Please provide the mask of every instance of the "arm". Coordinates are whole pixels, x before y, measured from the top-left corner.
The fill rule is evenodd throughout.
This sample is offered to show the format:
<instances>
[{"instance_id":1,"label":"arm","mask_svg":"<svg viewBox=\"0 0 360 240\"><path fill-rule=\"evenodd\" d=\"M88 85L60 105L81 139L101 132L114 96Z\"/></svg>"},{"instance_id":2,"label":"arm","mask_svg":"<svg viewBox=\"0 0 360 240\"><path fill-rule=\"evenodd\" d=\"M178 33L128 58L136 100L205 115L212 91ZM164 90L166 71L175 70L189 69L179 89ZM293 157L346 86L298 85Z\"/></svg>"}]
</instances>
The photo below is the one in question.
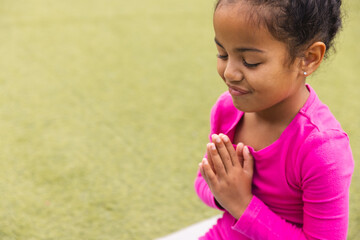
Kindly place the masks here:
<instances>
[{"instance_id":1,"label":"arm","mask_svg":"<svg viewBox=\"0 0 360 240\"><path fill-rule=\"evenodd\" d=\"M348 224L349 187L353 168L353 161L351 152L347 137L344 133L336 132L329 133L320 133L316 136L312 137L303 147L299 162L296 167L299 169L301 187L303 191L304 210L303 227L296 226L286 221L272 211L259 199L254 195L243 213L237 210L236 205L240 203L236 200L233 202L228 200L223 196L224 186L221 191L216 187L216 181L220 180L215 178L216 174L212 175L210 167L204 167L204 176L210 176L205 178L214 194L224 207L236 218L238 213L242 213L238 221L234 224L233 229L245 235L251 239L346 239ZM234 182L235 186L242 187Z\"/></svg>"},{"instance_id":2,"label":"arm","mask_svg":"<svg viewBox=\"0 0 360 240\"><path fill-rule=\"evenodd\" d=\"M202 176L200 172L200 168L199 167L195 180L194 184L195 190L200 199L207 205L211 207L216 209L223 210L223 208L218 204L205 180ZM210 132L209 136L210 142L212 139L211 137L213 133L220 131L219 126L219 122L218 120L220 115L219 110L223 104L225 95L224 94L219 97L219 98L212 108L211 110L210 117ZM208 154L206 153L204 157L204 158L208 158ZM230 100L231 102L231 97Z\"/></svg>"}]
</instances>

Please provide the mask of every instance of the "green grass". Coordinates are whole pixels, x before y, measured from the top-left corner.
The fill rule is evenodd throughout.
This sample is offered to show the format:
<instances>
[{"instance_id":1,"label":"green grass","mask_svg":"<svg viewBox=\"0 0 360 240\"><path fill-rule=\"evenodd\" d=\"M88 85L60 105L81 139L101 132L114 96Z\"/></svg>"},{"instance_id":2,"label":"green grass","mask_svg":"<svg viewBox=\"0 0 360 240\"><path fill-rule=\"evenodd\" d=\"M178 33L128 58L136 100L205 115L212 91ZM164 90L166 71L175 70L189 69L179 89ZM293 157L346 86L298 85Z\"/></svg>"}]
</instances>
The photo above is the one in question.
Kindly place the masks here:
<instances>
[{"instance_id":1,"label":"green grass","mask_svg":"<svg viewBox=\"0 0 360 240\"><path fill-rule=\"evenodd\" d=\"M220 93L225 90L216 72L212 25L212 1L178 1L156 0L152 1L48 0L2 0L0 4L0 160L0 239L8 240L55 239L153 239L216 214L199 201L193 190L193 181L207 141L209 110ZM347 16L344 30L338 39L337 53L331 56L310 81L324 102L328 104L350 137L355 160L359 159L360 130L359 63L360 48L357 41L360 37L360 3L355 0L346 2ZM360 210L359 171L356 166L351 189L349 239L359 239Z\"/></svg>"}]
</instances>

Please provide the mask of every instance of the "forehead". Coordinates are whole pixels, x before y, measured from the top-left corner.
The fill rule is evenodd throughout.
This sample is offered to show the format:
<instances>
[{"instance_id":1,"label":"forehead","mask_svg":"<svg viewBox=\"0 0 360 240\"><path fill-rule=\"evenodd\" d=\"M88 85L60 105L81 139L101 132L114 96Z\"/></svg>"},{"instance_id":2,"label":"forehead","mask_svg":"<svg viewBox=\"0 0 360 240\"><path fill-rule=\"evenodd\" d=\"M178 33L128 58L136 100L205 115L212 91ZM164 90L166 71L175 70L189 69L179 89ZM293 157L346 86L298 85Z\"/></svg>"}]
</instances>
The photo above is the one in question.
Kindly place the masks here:
<instances>
[{"instance_id":1,"label":"forehead","mask_svg":"<svg viewBox=\"0 0 360 240\"><path fill-rule=\"evenodd\" d=\"M282 46L285 44L275 39L259 18L263 11L265 15L267 10L252 6L244 1L238 1L234 3L221 3L215 11L213 21L216 39L220 42L238 45L261 46L265 48L267 47Z\"/></svg>"},{"instance_id":2,"label":"forehead","mask_svg":"<svg viewBox=\"0 0 360 240\"><path fill-rule=\"evenodd\" d=\"M265 26L265 21L263 21L271 16L272 16L271 11L272 7L270 5L266 4L261 4L255 0L222 0L224 1L220 1L218 5L216 6L215 13L219 10L224 10L228 13L233 12L231 13L236 13L241 16L247 19L249 24L257 25L261 25Z\"/></svg>"}]
</instances>

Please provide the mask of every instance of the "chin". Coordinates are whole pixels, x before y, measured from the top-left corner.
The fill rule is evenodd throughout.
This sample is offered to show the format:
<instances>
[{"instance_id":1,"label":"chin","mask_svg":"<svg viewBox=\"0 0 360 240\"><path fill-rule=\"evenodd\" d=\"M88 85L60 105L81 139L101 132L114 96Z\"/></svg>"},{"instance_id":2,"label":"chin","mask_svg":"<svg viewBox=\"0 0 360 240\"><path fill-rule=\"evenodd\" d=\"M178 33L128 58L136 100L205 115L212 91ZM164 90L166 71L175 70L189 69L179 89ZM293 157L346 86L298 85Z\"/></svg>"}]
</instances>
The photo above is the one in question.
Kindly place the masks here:
<instances>
[{"instance_id":1,"label":"chin","mask_svg":"<svg viewBox=\"0 0 360 240\"><path fill-rule=\"evenodd\" d=\"M253 107L249 106L249 104L243 103L237 103L233 101L233 105L236 106L234 107L240 111L245 112L256 112L260 110Z\"/></svg>"},{"instance_id":2,"label":"chin","mask_svg":"<svg viewBox=\"0 0 360 240\"><path fill-rule=\"evenodd\" d=\"M251 112L249 108L247 107L245 106L247 105L242 104L238 104L234 102L233 103L236 109L240 110L238 111L247 112Z\"/></svg>"},{"instance_id":3,"label":"chin","mask_svg":"<svg viewBox=\"0 0 360 240\"><path fill-rule=\"evenodd\" d=\"M235 98L237 97L232 96L232 100L233 104L235 107L236 108L241 111L245 112L247 109L247 107L246 107L248 104L241 102L237 99Z\"/></svg>"}]
</instances>

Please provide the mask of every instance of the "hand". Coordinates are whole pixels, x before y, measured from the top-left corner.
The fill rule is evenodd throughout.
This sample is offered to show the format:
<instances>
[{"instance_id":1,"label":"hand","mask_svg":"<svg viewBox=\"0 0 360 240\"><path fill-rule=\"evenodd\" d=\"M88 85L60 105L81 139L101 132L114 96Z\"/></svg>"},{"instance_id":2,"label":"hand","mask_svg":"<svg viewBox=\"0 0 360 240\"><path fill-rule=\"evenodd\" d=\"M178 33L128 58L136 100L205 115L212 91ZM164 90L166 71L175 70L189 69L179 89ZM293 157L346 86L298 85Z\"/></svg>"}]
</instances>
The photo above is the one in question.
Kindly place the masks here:
<instances>
[{"instance_id":1,"label":"hand","mask_svg":"<svg viewBox=\"0 0 360 240\"><path fill-rule=\"evenodd\" d=\"M213 142L208 144L207 147L208 159L205 159L199 164L201 173L208 185L214 196L221 206L227 210L231 215L237 219L239 219L252 199L251 187L253 174L253 158L250 153L247 146L245 146L241 143L237 144L236 152L228 137L222 134L218 135L212 135Z\"/></svg>"}]
</instances>

